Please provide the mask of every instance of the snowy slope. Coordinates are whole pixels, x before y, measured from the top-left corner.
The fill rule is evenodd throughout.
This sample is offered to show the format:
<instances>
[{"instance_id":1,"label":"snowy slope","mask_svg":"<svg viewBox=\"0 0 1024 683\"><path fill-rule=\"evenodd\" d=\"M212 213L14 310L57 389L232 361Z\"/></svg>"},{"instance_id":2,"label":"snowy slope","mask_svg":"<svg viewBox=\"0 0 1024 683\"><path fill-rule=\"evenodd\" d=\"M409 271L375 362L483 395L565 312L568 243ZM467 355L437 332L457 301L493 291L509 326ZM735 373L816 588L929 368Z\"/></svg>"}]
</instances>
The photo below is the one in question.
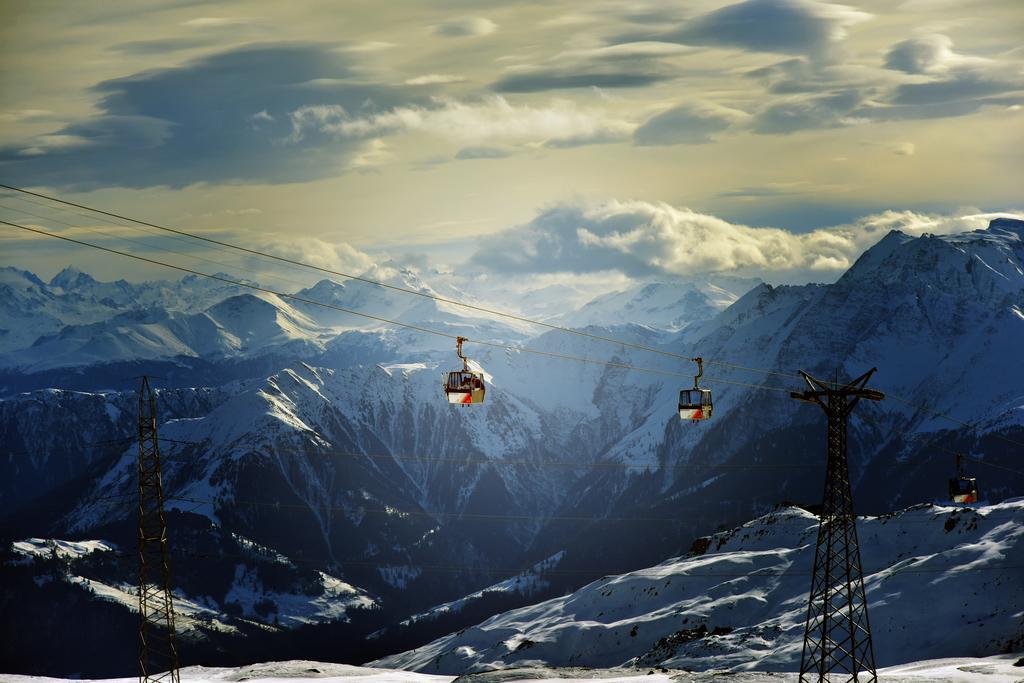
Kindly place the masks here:
<instances>
[{"instance_id":1,"label":"snowy slope","mask_svg":"<svg viewBox=\"0 0 1024 683\"><path fill-rule=\"evenodd\" d=\"M167 454L189 460L187 468L168 462L166 478L180 497L218 500L218 507L244 496L245 471L259 471L265 483L272 480L311 510L325 539L335 538L339 522L360 523L363 507L432 510L441 515L455 515L481 504L476 491L486 486L490 496L526 513L554 507L558 482L574 475L573 471L543 472L529 463L554 458L558 444L547 443L543 415L495 382L490 389L493 402L466 410L440 402L441 372L436 362L354 367L337 371L301 365L284 371L226 401L204 418L170 421L161 427L161 436L196 446L166 446ZM135 456L130 449L91 493L102 496L129 492L119 481L130 479ZM104 506L73 511L74 529L85 529L108 514ZM518 462L517 467L488 467L491 459ZM391 546L382 539L363 539L367 544ZM206 505L199 510L217 519L214 509ZM351 537L338 537L351 550ZM344 472L345 487L334 483ZM522 528L514 533L529 533L535 526ZM187 502L176 504L183 508L195 507Z\"/></svg>"},{"instance_id":2,"label":"snowy slope","mask_svg":"<svg viewBox=\"0 0 1024 683\"><path fill-rule=\"evenodd\" d=\"M880 403L860 403L850 424L851 465L856 487L868 472L883 482L868 501L872 510L891 509L895 500L904 505L922 500L919 479L934 471L935 439L945 433L947 443L976 457L1011 458L999 441L986 440L986 433L1024 426L1024 366L1013 361L1024 344L1024 221L1001 219L987 229L952 236L912 238L894 231L869 250L833 285L758 286L713 319L684 330L667 349L703 355L707 359L705 384L714 390L716 417L696 430L669 424L656 411L609 450L613 456L644 461L665 457L666 471L657 486L627 492L632 500L667 491L684 497L707 478L703 472L688 472L692 465L738 467L767 460L786 463L808 448L805 435L821 413L789 399L788 392L803 385L795 370L802 369L823 378L854 377L873 367L879 368L871 383L889 397ZM813 500L809 482L786 472L766 475L766 486L780 499ZM738 495L737 478L751 478L742 471L726 475L707 492L711 496ZM653 404L672 404L671 382L663 382L648 399ZM1020 480L1012 478L1000 496L1020 495ZM913 478L905 476L911 465L920 468ZM773 371L776 376L735 366Z\"/></svg>"},{"instance_id":3,"label":"snowy slope","mask_svg":"<svg viewBox=\"0 0 1024 683\"><path fill-rule=\"evenodd\" d=\"M253 683L269 683L286 680L296 683L449 683L456 677L310 661L293 660L249 665L231 668L188 666L180 670L181 681L191 682L230 683L244 680ZM499 683L510 680L526 683L549 683L556 680L570 680L582 683L674 683L678 681L697 683L726 679L738 683L778 683L795 680L797 674L775 674L769 673L733 674L687 672L682 679L679 674L649 669L556 669L533 667L508 674L480 674L473 678L480 683ZM1018 655L1001 655L983 658L951 658L923 661L879 670L881 683L928 683L938 681L950 683L1019 683L1021 671L1014 664ZM7 674L0 674L0 683L44 683L71 680ZM136 678L97 679L103 683L130 683Z\"/></svg>"},{"instance_id":4,"label":"snowy slope","mask_svg":"<svg viewBox=\"0 0 1024 683\"><path fill-rule=\"evenodd\" d=\"M576 327L591 325L616 325L626 321L659 329L677 331L692 323L705 321L735 302L738 298L758 284L757 280L717 276L704 281L692 280L678 280L642 282L628 288L599 296L571 313L564 314L554 320L560 324Z\"/></svg>"},{"instance_id":5,"label":"snowy slope","mask_svg":"<svg viewBox=\"0 0 1024 683\"><path fill-rule=\"evenodd\" d=\"M82 475L98 462L122 451L131 441L120 439L137 431L137 396L132 392L82 392L48 389L19 394L0 401L0 478L5 484L0 490L0 503L11 511L20 503ZM198 417L207 413L226 399L235 387L213 388L157 389L162 419Z\"/></svg>"},{"instance_id":6,"label":"snowy slope","mask_svg":"<svg viewBox=\"0 0 1024 683\"><path fill-rule=\"evenodd\" d=\"M654 567L596 581L569 595L503 614L414 650L381 659L371 665L450 674L535 664L602 667L636 665L705 670L710 669L792 671L799 663L817 519L801 509L785 508L733 530L712 536L687 557L672 559ZM876 657L880 666L951 655L982 656L1023 647L1024 634L1024 498L974 510L921 506L879 518L862 518L858 525Z\"/></svg>"},{"instance_id":7,"label":"snowy slope","mask_svg":"<svg viewBox=\"0 0 1024 683\"><path fill-rule=\"evenodd\" d=\"M988 229L948 236L925 235L915 239L894 231L869 250L834 284L781 287L759 286L687 339L707 350L707 355L737 364L792 372L796 367L823 374L839 367L840 375L853 376L872 366L878 367L877 385L901 397L924 403L967 422L1014 410L1022 395L1017 388L1024 380L1024 369L1009 361L1024 341L1024 221L998 219ZM926 431L950 427L949 423L925 415L913 416L913 409L890 402L884 409L915 419L915 429ZM1000 387L976 379L1000 377ZM1016 411L1018 424L1024 421L1024 413Z\"/></svg>"},{"instance_id":8,"label":"snowy slope","mask_svg":"<svg viewBox=\"0 0 1024 683\"><path fill-rule=\"evenodd\" d=\"M442 615L458 612L474 601L480 599L489 594L502 593L518 593L528 595L539 589L546 588L548 583L544 577L544 573L557 567L564 553L556 554L536 564L532 567L509 578L463 597L456 600L437 605L424 612L413 615L401 623L405 625L421 621L435 619Z\"/></svg>"},{"instance_id":9,"label":"snowy slope","mask_svg":"<svg viewBox=\"0 0 1024 683\"><path fill-rule=\"evenodd\" d=\"M982 231L947 237L888 235L835 284L755 288L712 318L671 333L674 289L658 288L645 326L621 312L634 298L604 298L612 322L587 331L708 360L704 382L715 390L715 418L701 425L682 424L674 414L678 390L692 383L692 363L553 331L541 333L359 283L323 281L309 290L314 296L440 330L588 360L584 363L469 343L466 351L489 375L488 401L481 407L451 407L440 398L441 373L458 365L451 339L349 318L267 296L186 294L188 282L133 287L155 305L123 311L117 283L98 283L69 272L52 286L16 272L4 275L63 323L64 306L87 313L26 351L42 366L68 362L68 373L99 359L162 358L177 352L218 361L259 358L250 383L223 389L230 399L161 425L161 436L188 443L165 446L170 509L196 516L283 554L319 563L317 568L389 601L417 598L399 620L507 580L488 568L529 566L565 549L567 561L611 572L644 565L683 550L694 536L767 510L783 499L809 501L820 495L820 412L789 400L795 369L852 375L878 365L877 386L891 395L882 405L859 405L850 426L851 462L860 510L880 511L941 496L947 470L922 457L940 428L944 442L1011 470L1012 445L997 454L986 434L1024 424L1024 369L1012 360L1024 344L1024 257L1020 243L1024 223L1003 220ZM82 401L79 412L64 402L19 398L0 402L7 488L41 492L23 482L53 483L83 472L83 442L133 434L131 395ZM71 497L60 529L31 531L23 535L97 538L100 526L130 518ZM134 451L130 444L102 450L114 465L96 476L83 497L132 494ZM984 492L994 501L1024 493L1019 475L990 469L979 472ZM398 286L431 288L411 272L381 272ZM422 568L454 560L467 570L440 579ZM933 406L977 427L963 427L897 400ZM606 518L657 518L665 523L611 525ZM783 377L713 363L718 361L791 373ZM596 518L592 524L555 524L557 517ZM124 411L113 420L107 404ZM618 554L611 566L596 561Z\"/></svg>"},{"instance_id":10,"label":"snowy slope","mask_svg":"<svg viewBox=\"0 0 1024 683\"><path fill-rule=\"evenodd\" d=\"M53 303L55 297L48 289L47 285L32 273L12 267L0 268L0 321L0 350L5 351L24 347L30 344L41 335L57 332L62 326L60 315Z\"/></svg>"},{"instance_id":11,"label":"snowy slope","mask_svg":"<svg viewBox=\"0 0 1024 683\"><path fill-rule=\"evenodd\" d=\"M288 590L276 589L264 585L259 569L244 556L238 556L233 578L225 594L216 598L208 593L191 594L184 588L175 588L173 596L177 628L183 632L205 627L228 632L234 631L232 624L237 618L288 628L346 618L348 610L377 607L377 602L364 591L324 572L315 572L303 587L293 586ZM94 593L98 599L115 603L133 612L138 611L138 587L134 582L113 580L94 570L96 565L83 565L74 561L90 556L102 564L108 556L113 560L126 554L110 541L98 540L71 541L56 539L29 538L13 542L10 549L25 562L35 559L59 558L68 561L66 570L60 579ZM279 575L295 569L294 561L244 538L235 538L241 547L276 567ZM53 575L40 573L42 581Z\"/></svg>"},{"instance_id":12,"label":"snowy slope","mask_svg":"<svg viewBox=\"0 0 1024 683\"><path fill-rule=\"evenodd\" d=\"M3 358L6 364L28 371L139 359L168 359L182 356L214 359L227 356L252 357L272 351L288 351L302 357L323 350L325 342L337 333L324 328L274 295L246 293L230 297L199 313L184 313L161 308L141 309L120 313L103 321L82 325L68 325L55 335L39 337L31 347L8 354Z\"/></svg>"},{"instance_id":13,"label":"snowy slope","mask_svg":"<svg viewBox=\"0 0 1024 683\"><path fill-rule=\"evenodd\" d=\"M85 325L101 322L129 312L157 309L170 313L196 313L240 291L239 287L197 276L189 276L177 281L155 281L132 283L125 281L101 282L69 265L46 284L32 273L11 267L0 268L0 321L0 355L30 347L40 337L56 334L67 325ZM3 366L11 365L5 358Z\"/></svg>"}]
</instances>

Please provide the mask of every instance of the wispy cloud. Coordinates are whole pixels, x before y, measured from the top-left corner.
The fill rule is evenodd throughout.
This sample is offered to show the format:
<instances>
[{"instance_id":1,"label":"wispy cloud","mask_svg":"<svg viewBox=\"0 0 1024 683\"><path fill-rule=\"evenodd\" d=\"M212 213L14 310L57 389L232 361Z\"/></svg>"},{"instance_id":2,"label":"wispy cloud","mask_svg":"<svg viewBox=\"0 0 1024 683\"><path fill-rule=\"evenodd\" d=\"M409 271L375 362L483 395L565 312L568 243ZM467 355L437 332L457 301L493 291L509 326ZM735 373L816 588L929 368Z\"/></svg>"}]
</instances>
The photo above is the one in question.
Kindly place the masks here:
<instances>
[{"instance_id":1,"label":"wispy cloud","mask_svg":"<svg viewBox=\"0 0 1024 683\"><path fill-rule=\"evenodd\" d=\"M180 25L185 27L202 29L211 28L218 28L232 26L249 23L249 19L238 17L197 17L192 19L181 22Z\"/></svg>"},{"instance_id":2,"label":"wispy cloud","mask_svg":"<svg viewBox=\"0 0 1024 683\"><path fill-rule=\"evenodd\" d=\"M448 37L471 37L487 35L495 32L499 26L494 22L484 17L462 17L451 19L431 26L431 32L436 35Z\"/></svg>"},{"instance_id":3,"label":"wispy cloud","mask_svg":"<svg viewBox=\"0 0 1024 683\"><path fill-rule=\"evenodd\" d=\"M678 72L668 59L689 52L685 47L662 42L635 42L600 47L565 51L558 53L539 64L518 65L509 69L491 87L498 92L516 93L575 88L622 88L643 86L677 77Z\"/></svg>"},{"instance_id":4,"label":"wispy cloud","mask_svg":"<svg viewBox=\"0 0 1024 683\"><path fill-rule=\"evenodd\" d=\"M515 105L500 96L491 96L478 101L468 102L446 99L437 100L430 106L398 107L385 111L363 115L352 115L344 108L330 105L301 107L292 113L293 139L300 139L310 130L344 138L359 138L411 131L420 131L465 144L477 145L496 144L580 144L626 140L633 130L634 124L609 116L601 110L582 108L567 100L553 100L544 106Z\"/></svg>"},{"instance_id":5,"label":"wispy cloud","mask_svg":"<svg viewBox=\"0 0 1024 683\"><path fill-rule=\"evenodd\" d=\"M440 74L432 73L410 78L403 82L407 85L428 85L447 84L464 82L466 80L463 76L455 74Z\"/></svg>"},{"instance_id":6,"label":"wispy cloud","mask_svg":"<svg viewBox=\"0 0 1024 683\"><path fill-rule=\"evenodd\" d=\"M507 147L485 146L464 147L455 154L455 158L459 160L484 159L496 159L505 158L514 154L514 150Z\"/></svg>"},{"instance_id":7,"label":"wispy cloud","mask_svg":"<svg viewBox=\"0 0 1024 683\"><path fill-rule=\"evenodd\" d=\"M712 142L713 135L745 122L749 119L749 115L741 111L712 104L699 102L682 104L651 117L634 131L633 140L638 145L659 145L700 144Z\"/></svg>"}]
</instances>

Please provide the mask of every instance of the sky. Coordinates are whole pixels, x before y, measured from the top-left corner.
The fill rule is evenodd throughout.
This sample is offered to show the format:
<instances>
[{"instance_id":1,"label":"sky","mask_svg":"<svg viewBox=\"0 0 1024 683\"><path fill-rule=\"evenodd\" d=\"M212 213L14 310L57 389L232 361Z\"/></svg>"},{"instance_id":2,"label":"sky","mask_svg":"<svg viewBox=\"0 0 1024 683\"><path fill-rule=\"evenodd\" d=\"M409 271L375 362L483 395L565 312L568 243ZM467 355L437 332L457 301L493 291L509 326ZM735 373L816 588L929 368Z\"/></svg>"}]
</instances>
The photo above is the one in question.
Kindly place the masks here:
<instances>
[{"instance_id":1,"label":"sky","mask_svg":"<svg viewBox=\"0 0 1024 683\"><path fill-rule=\"evenodd\" d=\"M810 0L553 2L444 0L433 2L201 2L0 2L0 182L348 271L387 263L491 278L619 281L648 277L733 273L776 281L833 280L886 231L947 232L984 227L989 216L1024 209L1024 6L1017 0L885 0L839 3ZM218 260L195 245L168 242L128 228L0 195L0 217L191 265ZM150 268L9 230L0 235L0 262L49 275L71 262L108 277L163 277Z\"/></svg>"}]
</instances>

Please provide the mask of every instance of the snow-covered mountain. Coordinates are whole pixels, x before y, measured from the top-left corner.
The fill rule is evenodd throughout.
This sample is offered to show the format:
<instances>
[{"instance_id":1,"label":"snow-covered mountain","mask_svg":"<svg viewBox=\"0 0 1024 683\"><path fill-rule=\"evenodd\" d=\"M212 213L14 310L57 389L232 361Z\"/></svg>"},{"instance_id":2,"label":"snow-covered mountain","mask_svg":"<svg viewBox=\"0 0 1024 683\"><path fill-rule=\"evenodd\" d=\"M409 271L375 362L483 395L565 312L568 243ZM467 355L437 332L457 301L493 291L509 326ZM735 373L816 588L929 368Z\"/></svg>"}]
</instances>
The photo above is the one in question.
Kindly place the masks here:
<instances>
[{"instance_id":1,"label":"snow-covered mountain","mask_svg":"<svg viewBox=\"0 0 1024 683\"><path fill-rule=\"evenodd\" d=\"M180 357L217 358L231 356L253 357L272 351L293 354L301 358L323 350L325 340L333 335L274 295L239 294L219 302L201 313L187 314L158 308L133 310L96 323L66 326L58 334L39 337L31 347L8 355L9 363L30 372L61 367L73 367L139 359L172 359Z\"/></svg>"},{"instance_id":2,"label":"snow-covered mountain","mask_svg":"<svg viewBox=\"0 0 1024 683\"><path fill-rule=\"evenodd\" d=\"M695 486L711 499L736 496L740 490L769 504L781 498L813 500L812 482L800 474L799 459L818 452L821 412L789 399L788 391L803 384L794 372L801 368L824 379L851 378L874 366L879 368L871 384L889 395L884 402L859 404L852 419L850 447L856 487L865 489L860 499L869 510L880 511L922 500L926 476L934 496L942 496L942 475L952 470L952 457L934 448L937 441L1003 467L1012 466L1012 442L1024 436L1024 367L1013 361L1024 342L1024 222L1000 218L986 230L945 237L925 236L915 239L894 231L871 249L835 284L755 288L713 319L684 330L670 348L689 348L706 357L706 384L715 390L716 416L703 430L684 429L652 411L642 425L611 449L611 454L643 460L665 458L667 465L653 481L627 491L630 499L667 495L689 497ZM1011 473L1009 487L1001 486L1007 476L982 467L997 496L1014 495L1022 482ZM692 471L694 465L733 467L709 484L708 471ZM671 403L671 389L664 385L651 404ZM784 466L753 477L742 466ZM746 370L742 367L773 370L774 376ZM736 386L729 381L763 387Z\"/></svg>"},{"instance_id":3,"label":"snow-covered mountain","mask_svg":"<svg viewBox=\"0 0 1024 683\"><path fill-rule=\"evenodd\" d=\"M131 442L137 426L138 397L126 392L79 392L51 389L22 394L0 401L0 443L4 444L0 463L0 503L9 513L22 503L83 476L95 465L109 466L111 456L121 453ZM220 388L178 389L158 390L158 399L164 419L191 418L205 415L238 388L229 386Z\"/></svg>"},{"instance_id":4,"label":"snow-covered mountain","mask_svg":"<svg viewBox=\"0 0 1024 683\"><path fill-rule=\"evenodd\" d=\"M175 282L159 281L132 283L126 281L100 282L89 275L69 266L45 283L32 273L11 267L0 268L0 343L0 363L4 366L14 365L19 361L11 353L27 348L42 337L59 334L66 326L79 326L99 323L128 313L158 309L166 314L197 312L243 290L233 285L195 276L189 276ZM108 361L101 356L97 358L78 359L68 364ZM62 353L70 349L59 348Z\"/></svg>"},{"instance_id":5,"label":"snow-covered mountain","mask_svg":"<svg viewBox=\"0 0 1024 683\"><path fill-rule=\"evenodd\" d=\"M705 321L732 304L742 295L760 283L757 279L723 277L719 276L702 281L692 280L657 281L643 282L632 287L599 296L574 311L555 318L559 324L577 327L589 325L616 325L626 321L659 329L678 331L692 323Z\"/></svg>"},{"instance_id":6,"label":"snow-covered mountain","mask_svg":"<svg viewBox=\"0 0 1024 683\"><path fill-rule=\"evenodd\" d=\"M507 612L416 649L369 663L374 666L450 675L522 666L661 667L690 670L793 671L799 666L818 519L800 508L783 508L736 528L701 540L688 555L629 573L602 578L571 594ZM879 667L952 655L985 656L1024 648L1024 498L995 505L969 509L924 505L880 517L860 518L858 528L876 660Z\"/></svg>"},{"instance_id":7,"label":"snow-covered mountain","mask_svg":"<svg viewBox=\"0 0 1024 683\"><path fill-rule=\"evenodd\" d=\"M68 271L50 283L9 268L0 280L26 328L51 326L30 346L3 354L7 387L89 386L94 392L13 391L0 400L4 503L17 507L17 536L131 543L133 510L110 503L134 495L134 396L119 378L146 373L168 376L181 408L160 401L166 485L180 548L205 554L226 534L243 538L361 590L391 620L366 627L383 635L372 646L383 650L400 621L451 623L488 605L508 607L571 590L603 574L638 569L687 550L693 538L763 513L784 500L812 502L820 498L824 432L820 410L789 400L788 391L800 388L799 368L826 378L849 377L878 366L872 385L888 393L885 402L859 404L850 423L849 447L858 511L874 513L944 497L953 456L935 446L966 452L985 498L993 502L1024 494L1017 442L1024 442L1024 369L1014 362L1024 344L1024 221L998 219L986 230L944 237L889 234L833 285L757 286L723 309L707 290L651 283L591 301L572 325L603 321L585 331L676 354L706 358L704 385L714 389L715 418L701 424L682 424L675 413L678 390L692 384L693 364L675 357L500 320L479 312L356 282L320 281L297 296L441 331L511 346L466 345L474 364L488 373L487 403L478 407L448 406L441 394L441 373L459 366L451 340L271 295L203 289L191 281L129 285L141 304L120 303L118 285ZM383 269L378 276L397 286L463 299L458 289L427 284L411 271ZM558 570L535 575L530 592L491 590L553 556ZM231 577L209 589L222 608ZM200 564L179 563L185 583ZM468 609L432 612L443 604L469 605ZM95 451L89 444L125 438ZM678 316L691 297L700 304ZM411 617L444 612L444 619Z\"/></svg>"},{"instance_id":8,"label":"snow-covered mountain","mask_svg":"<svg viewBox=\"0 0 1024 683\"><path fill-rule=\"evenodd\" d=\"M123 281L102 283L73 268L64 269L46 285L31 273L9 268L0 271L0 291L11 294L5 302L11 324L0 330L0 367L23 373L141 360L208 359L246 359L275 354L280 357L309 358L326 351L329 345L350 331L388 329L388 320L430 328L446 333L456 332L514 342L526 339L529 325L359 281L336 282L326 279L286 297L266 292L190 276L175 283L153 282L134 284ZM388 286L473 303L473 299L450 286L435 291L410 270L373 269L366 275ZM418 337L407 338L404 350L436 347L436 342Z\"/></svg>"}]
</instances>

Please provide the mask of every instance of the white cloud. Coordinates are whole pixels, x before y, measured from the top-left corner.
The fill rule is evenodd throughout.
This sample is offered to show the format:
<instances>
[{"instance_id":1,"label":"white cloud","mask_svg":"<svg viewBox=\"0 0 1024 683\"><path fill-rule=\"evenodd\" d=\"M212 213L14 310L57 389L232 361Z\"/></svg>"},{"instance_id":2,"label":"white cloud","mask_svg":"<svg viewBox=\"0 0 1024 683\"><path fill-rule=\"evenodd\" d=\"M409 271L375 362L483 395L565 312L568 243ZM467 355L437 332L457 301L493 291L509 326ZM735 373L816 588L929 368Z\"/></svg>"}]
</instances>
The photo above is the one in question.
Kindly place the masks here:
<instances>
[{"instance_id":1,"label":"white cloud","mask_svg":"<svg viewBox=\"0 0 1024 683\"><path fill-rule=\"evenodd\" d=\"M446 84L463 82L466 80L463 76L455 74L440 74L432 73L408 79L403 82L407 85L423 85Z\"/></svg>"},{"instance_id":2,"label":"white cloud","mask_svg":"<svg viewBox=\"0 0 1024 683\"><path fill-rule=\"evenodd\" d=\"M379 138L375 138L368 141L365 145L352 159L349 165L353 170L364 172L372 171L384 165L388 162L393 160L395 156L390 150L384 140Z\"/></svg>"},{"instance_id":3,"label":"white cloud","mask_svg":"<svg viewBox=\"0 0 1024 683\"><path fill-rule=\"evenodd\" d=\"M365 271L374 264L374 259L367 254L344 242L334 243L311 237L290 237L286 239L278 239L262 244L262 250L280 257L302 262L326 269L357 274ZM253 267L266 268L267 264L266 260L260 260L258 264L254 262ZM288 274L294 276L295 272L289 269Z\"/></svg>"},{"instance_id":4,"label":"white cloud","mask_svg":"<svg viewBox=\"0 0 1024 683\"><path fill-rule=\"evenodd\" d=\"M18 153L23 156L35 156L83 148L91 146L94 142L82 136L61 134L50 134L37 136L31 139L31 143L20 149Z\"/></svg>"},{"instance_id":5,"label":"white cloud","mask_svg":"<svg viewBox=\"0 0 1024 683\"><path fill-rule=\"evenodd\" d=\"M1013 52L1004 54L1005 63L995 59L958 53L953 48L953 42L948 36L941 34L927 34L897 43L888 50L884 64L886 68L916 75L934 75L952 72L976 72L994 76L998 75L1009 78L1020 74L1019 66L1014 65Z\"/></svg>"},{"instance_id":6,"label":"white cloud","mask_svg":"<svg viewBox=\"0 0 1024 683\"><path fill-rule=\"evenodd\" d=\"M293 140L300 140L305 132L310 129L346 138L375 137L409 131L419 131L468 145L501 144L546 144L552 146L605 142L627 139L635 127L633 123L609 117L604 111L582 108L568 100L552 100L545 106L514 105L501 96L491 96L475 103L444 99L435 101L435 107L400 107L384 112L358 117L350 116L342 107L329 105L306 106L292 112Z\"/></svg>"},{"instance_id":7,"label":"white cloud","mask_svg":"<svg viewBox=\"0 0 1024 683\"><path fill-rule=\"evenodd\" d=\"M634 142L639 145L658 145L699 144L712 142L712 135L747 121L750 117L745 112L708 103L696 102L681 104L650 118L634 131Z\"/></svg>"},{"instance_id":8,"label":"white cloud","mask_svg":"<svg viewBox=\"0 0 1024 683\"><path fill-rule=\"evenodd\" d=\"M633 276L656 274L691 275L704 272L731 272L746 274L820 273L824 276L836 275L849 267L860 255L892 229L911 235L950 233L985 227L991 215L965 213L953 216L938 216L905 211L891 211L865 217L852 223L798 234L779 228L750 227L666 204L640 201L613 201L597 206L561 206L544 212L530 223L485 239L473 262L492 269L519 272L592 272L614 270Z\"/></svg>"},{"instance_id":9,"label":"white cloud","mask_svg":"<svg viewBox=\"0 0 1024 683\"><path fill-rule=\"evenodd\" d=\"M46 122L61 120L53 111L41 109L22 109L24 110L6 111L0 111L0 121L23 123Z\"/></svg>"},{"instance_id":10,"label":"white cloud","mask_svg":"<svg viewBox=\"0 0 1024 683\"><path fill-rule=\"evenodd\" d=\"M180 25L192 28L215 28L235 25L247 23L246 19L239 18L219 17L200 17L181 22Z\"/></svg>"},{"instance_id":11,"label":"white cloud","mask_svg":"<svg viewBox=\"0 0 1024 683\"><path fill-rule=\"evenodd\" d=\"M498 29L498 25L489 19L482 17L462 17L448 20L432 26L430 31L436 35L451 37L463 37L489 35Z\"/></svg>"},{"instance_id":12,"label":"white cloud","mask_svg":"<svg viewBox=\"0 0 1024 683\"><path fill-rule=\"evenodd\" d=\"M364 53L377 52L390 49L398 46L394 43L383 41L366 41L347 44L340 47L336 48L336 52L351 53Z\"/></svg>"}]
</instances>

